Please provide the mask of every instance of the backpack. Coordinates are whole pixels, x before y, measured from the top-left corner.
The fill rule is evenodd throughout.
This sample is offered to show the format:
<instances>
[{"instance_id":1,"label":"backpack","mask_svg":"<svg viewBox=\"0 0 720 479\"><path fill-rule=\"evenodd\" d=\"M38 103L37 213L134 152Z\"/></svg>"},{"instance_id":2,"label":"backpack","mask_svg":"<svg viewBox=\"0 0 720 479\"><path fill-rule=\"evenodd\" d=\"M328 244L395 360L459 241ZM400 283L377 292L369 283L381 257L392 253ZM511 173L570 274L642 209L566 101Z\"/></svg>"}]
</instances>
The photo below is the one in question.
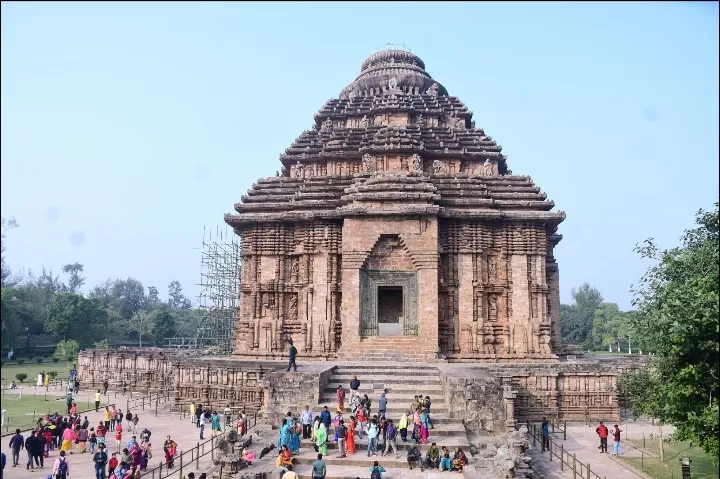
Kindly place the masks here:
<instances>
[{"instance_id":1,"label":"backpack","mask_svg":"<svg viewBox=\"0 0 720 479\"><path fill-rule=\"evenodd\" d=\"M67 464L66 459L60 459L60 461L57 475L61 477L65 477L67 473Z\"/></svg>"},{"instance_id":2,"label":"backpack","mask_svg":"<svg viewBox=\"0 0 720 479\"><path fill-rule=\"evenodd\" d=\"M374 467L371 473L370 479L380 479L382 478L381 473L377 467Z\"/></svg>"}]
</instances>

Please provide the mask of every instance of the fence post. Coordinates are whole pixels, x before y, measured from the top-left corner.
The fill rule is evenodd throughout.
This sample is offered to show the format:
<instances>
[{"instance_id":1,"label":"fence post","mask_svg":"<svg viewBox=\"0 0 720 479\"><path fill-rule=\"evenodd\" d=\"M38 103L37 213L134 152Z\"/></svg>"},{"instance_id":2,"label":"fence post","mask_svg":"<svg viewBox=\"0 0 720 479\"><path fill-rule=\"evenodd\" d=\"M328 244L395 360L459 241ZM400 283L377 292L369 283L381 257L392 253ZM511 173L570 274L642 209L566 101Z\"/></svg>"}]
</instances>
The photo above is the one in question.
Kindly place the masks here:
<instances>
[{"instance_id":1,"label":"fence post","mask_svg":"<svg viewBox=\"0 0 720 479\"><path fill-rule=\"evenodd\" d=\"M162 478L162 468L163 464L161 459L159 467L159 475L158 473L159 478Z\"/></svg>"},{"instance_id":2,"label":"fence post","mask_svg":"<svg viewBox=\"0 0 720 479\"><path fill-rule=\"evenodd\" d=\"M587 466L587 474L586 479L590 479L591 472L590 467L590 463L588 463Z\"/></svg>"},{"instance_id":3,"label":"fence post","mask_svg":"<svg viewBox=\"0 0 720 479\"><path fill-rule=\"evenodd\" d=\"M643 433L643 448L647 447L646 446L645 437L644 431Z\"/></svg>"},{"instance_id":4,"label":"fence post","mask_svg":"<svg viewBox=\"0 0 720 479\"><path fill-rule=\"evenodd\" d=\"M196 469L199 469L199 465L200 449L200 445L198 441L196 448L197 449L196 458L196 466L195 464Z\"/></svg>"},{"instance_id":5,"label":"fence post","mask_svg":"<svg viewBox=\"0 0 720 479\"><path fill-rule=\"evenodd\" d=\"M212 443L211 445L211 449L210 451L211 455L211 459L214 463L214 448ZM222 477L222 476L223 475L219 476Z\"/></svg>"},{"instance_id":6,"label":"fence post","mask_svg":"<svg viewBox=\"0 0 720 479\"><path fill-rule=\"evenodd\" d=\"M576 470L577 470L576 466L577 462L576 459L576 455L574 452L573 457L573 479L576 479Z\"/></svg>"},{"instance_id":7,"label":"fence post","mask_svg":"<svg viewBox=\"0 0 720 479\"><path fill-rule=\"evenodd\" d=\"M564 444L561 444L561 448L560 457L561 461L560 468L562 472L564 469Z\"/></svg>"},{"instance_id":8,"label":"fence post","mask_svg":"<svg viewBox=\"0 0 720 479\"><path fill-rule=\"evenodd\" d=\"M552 437L548 438L549 454L550 461L552 462L552 458L553 454L552 447L553 443L552 442Z\"/></svg>"},{"instance_id":9,"label":"fence post","mask_svg":"<svg viewBox=\"0 0 720 479\"><path fill-rule=\"evenodd\" d=\"M158 414L158 405L159 397L156 396L155 409L155 415L157 418Z\"/></svg>"},{"instance_id":10,"label":"fence post","mask_svg":"<svg viewBox=\"0 0 720 479\"><path fill-rule=\"evenodd\" d=\"M644 453L645 452L641 451L641 470L644 470Z\"/></svg>"},{"instance_id":11,"label":"fence post","mask_svg":"<svg viewBox=\"0 0 720 479\"><path fill-rule=\"evenodd\" d=\"M536 428L535 424L533 424L532 429L533 442L533 446L536 446Z\"/></svg>"},{"instance_id":12,"label":"fence post","mask_svg":"<svg viewBox=\"0 0 720 479\"><path fill-rule=\"evenodd\" d=\"M182 474L183 468L183 457L184 453L182 451L179 456L180 461L179 470L179 479L183 479L183 472Z\"/></svg>"},{"instance_id":13,"label":"fence post","mask_svg":"<svg viewBox=\"0 0 720 479\"><path fill-rule=\"evenodd\" d=\"M567 422L565 419L564 423L563 432L563 440L566 440L567 438Z\"/></svg>"}]
</instances>

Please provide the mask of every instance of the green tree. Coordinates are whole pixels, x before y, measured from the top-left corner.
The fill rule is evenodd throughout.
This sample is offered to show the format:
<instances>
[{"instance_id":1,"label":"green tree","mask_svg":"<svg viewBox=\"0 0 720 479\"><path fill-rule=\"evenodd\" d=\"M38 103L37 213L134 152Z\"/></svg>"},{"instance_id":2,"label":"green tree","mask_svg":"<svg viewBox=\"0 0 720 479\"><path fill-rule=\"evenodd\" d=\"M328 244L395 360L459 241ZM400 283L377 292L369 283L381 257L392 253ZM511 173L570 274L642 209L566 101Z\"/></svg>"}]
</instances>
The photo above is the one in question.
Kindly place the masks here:
<instances>
[{"instance_id":1,"label":"green tree","mask_svg":"<svg viewBox=\"0 0 720 479\"><path fill-rule=\"evenodd\" d=\"M615 351L620 352L620 346L627 346L630 332L630 313L621 311L616 303L603 303L595 312L593 320L592 337L592 349L596 351L601 350Z\"/></svg>"},{"instance_id":2,"label":"green tree","mask_svg":"<svg viewBox=\"0 0 720 479\"><path fill-rule=\"evenodd\" d=\"M82 286L85 284L85 277L82 276L83 270L84 268L82 264L78 263L74 263L72 264L67 264L62 267L62 271L67 274L68 274L69 278L68 279L67 290L72 293L77 294Z\"/></svg>"},{"instance_id":3,"label":"green tree","mask_svg":"<svg viewBox=\"0 0 720 479\"><path fill-rule=\"evenodd\" d=\"M176 331L176 321L173 313L167 310L161 310L154 312L152 335L156 346L166 344L166 338L173 337Z\"/></svg>"},{"instance_id":4,"label":"green tree","mask_svg":"<svg viewBox=\"0 0 720 479\"><path fill-rule=\"evenodd\" d=\"M572 295L574 303L571 305L561 305L560 311L561 321L561 331L563 343L568 344L581 344L583 348L590 349L592 346L592 331L595 312L599 309L603 302L603 298L600 292L595 288L585 282L581 287L572 289Z\"/></svg>"},{"instance_id":5,"label":"green tree","mask_svg":"<svg viewBox=\"0 0 720 479\"><path fill-rule=\"evenodd\" d=\"M651 238L635 249L644 258L655 260L656 264L647 270L634 294L634 304L640 313L633 317L633 327L639 343L644 349L654 353L652 368L643 373L649 377L626 381L633 398L633 411L643 412L651 410L662 422L676 425L676 439L690 440L702 447L717 465L719 456L720 423L718 417L718 397L720 393L718 366L720 359L719 291L720 241L719 204L715 203L713 211L699 211L696 216L697 227L686 231L679 247L661 251Z\"/></svg>"},{"instance_id":6,"label":"green tree","mask_svg":"<svg viewBox=\"0 0 720 479\"><path fill-rule=\"evenodd\" d=\"M0 300L0 316L1 328L0 335L1 343L3 348L10 348L20 345L24 342L24 328L32 321L32 312L28 309L27 305L18 291L14 288L2 288Z\"/></svg>"},{"instance_id":7,"label":"green tree","mask_svg":"<svg viewBox=\"0 0 720 479\"><path fill-rule=\"evenodd\" d=\"M47 319L45 323L45 332L58 339L76 339L83 348L101 337L108 323L108 312L102 306L101 302L97 299L88 299L72 293L64 292L55 294L48 307Z\"/></svg>"},{"instance_id":8,"label":"green tree","mask_svg":"<svg viewBox=\"0 0 720 479\"><path fill-rule=\"evenodd\" d=\"M66 341L60 341L56 346L56 350L54 354L54 357L60 360L63 360L71 362L77 358L80 348L77 342L73 340L68 340Z\"/></svg>"},{"instance_id":9,"label":"green tree","mask_svg":"<svg viewBox=\"0 0 720 479\"><path fill-rule=\"evenodd\" d=\"M154 315L150 314L145 311L136 311L128 323L128 328L132 331L137 332L139 339L139 346L142 347L142 336L152 333L155 327Z\"/></svg>"},{"instance_id":10,"label":"green tree","mask_svg":"<svg viewBox=\"0 0 720 479\"><path fill-rule=\"evenodd\" d=\"M125 280L115 280L110 290L111 302L111 306L115 308L120 314L123 319L130 319L134 313L142 309L145 305L146 300L145 293L145 289L141 282L133 278L129 278Z\"/></svg>"},{"instance_id":11,"label":"green tree","mask_svg":"<svg viewBox=\"0 0 720 479\"><path fill-rule=\"evenodd\" d=\"M108 350L109 348L108 340L107 339L103 339L94 343L92 347L96 349Z\"/></svg>"},{"instance_id":12,"label":"green tree","mask_svg":"<svg viewBox=\"0 0 720 479\"><path fill-rule=\"evenodd\" d=\"M18 381L20 381L20 383L23 383L24 381L28 376L26 373L17 373L15 376Z\"/></svg>"},{"instance_id":13,"label":"green tree","mask_svg":"<svg viewBox=\"0 0 720 479\"><path fill-rule=\"evenodd\" d=\"M173 280L168 287L168 304L171 309L190 309L192 305L190 300L184 296L181 285L178 280Z\"/></svg>"},{"instance_id":14,"label":"green tree","mask_svg":"<svg viewBox=\"0 0 720 479\"><path fill-rule=\"evenodd\" d=\"M0 220L0 285L4 287L7 286L13 286L18 282L13 277L12 272L6 261L4 253L6 249L5 243L6 233L11 229L17 228L18 224L15 218L7 219L3 217Z\"/></svg>"}]
</instances>

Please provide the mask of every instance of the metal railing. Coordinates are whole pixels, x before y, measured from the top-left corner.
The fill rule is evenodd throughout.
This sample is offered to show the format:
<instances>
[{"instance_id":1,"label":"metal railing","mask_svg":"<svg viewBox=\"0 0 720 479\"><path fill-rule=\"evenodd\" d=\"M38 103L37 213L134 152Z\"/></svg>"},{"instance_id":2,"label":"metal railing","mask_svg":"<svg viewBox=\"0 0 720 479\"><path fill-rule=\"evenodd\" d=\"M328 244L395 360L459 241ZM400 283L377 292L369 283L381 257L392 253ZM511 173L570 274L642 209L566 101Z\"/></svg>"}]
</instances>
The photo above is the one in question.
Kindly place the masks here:
<instances>
[{"instance_id":1,"label":"metal railing","mask_svg":"<svg viewBox=\"0 0 720 479\"><path fill-rule=\"evenodd\" d=\"M214 441L218 436L214 436L202 442L196 443L196 446L178 454L173 460L174 467L170 468L167 461L161 461L157 467L142 472L142 476L149 476L155 479L164 479L172 476L177 473L179 479L183 479L183 469L187 469L193 467L193 462L195 471L199 469L199 459L209 454L213 462L217 445ZM247 422L246 426L248 430L257 425L257 419L260 414L260 410L246 414ZM181 420L187 418L187 414L181 411L180 416ZM250 426L250 419L252 416L252 426Z\"/></svg>"},{"instance_id":2,"label":"metal railing","mask_svg":"<svg viewBox=\"0 0 720 479\"><path fill-rule=\"evenodd\" d=\"M590 463L585 464L576 459L576 454L571 454L564 450L564 444L557 445L553 440L552 435L548 436L548 444L549 458L552 463L554 457L560 460L560 470L564 471L566 466L572 470L573 479L606 479L605 476L600 476L591 470ZM528 431L532 438L533 446L536 446L538 441L542 444L542 431L537 429L537 424L532 424L528 421L527 425ZM563 439L567 439L567 427L565 421L563 430L558 425L557 429L563 433ZM556 427L553 423L552 428L554 433ZM541 447L542 452L547 448Z\"/></svg>"}]
</instances>

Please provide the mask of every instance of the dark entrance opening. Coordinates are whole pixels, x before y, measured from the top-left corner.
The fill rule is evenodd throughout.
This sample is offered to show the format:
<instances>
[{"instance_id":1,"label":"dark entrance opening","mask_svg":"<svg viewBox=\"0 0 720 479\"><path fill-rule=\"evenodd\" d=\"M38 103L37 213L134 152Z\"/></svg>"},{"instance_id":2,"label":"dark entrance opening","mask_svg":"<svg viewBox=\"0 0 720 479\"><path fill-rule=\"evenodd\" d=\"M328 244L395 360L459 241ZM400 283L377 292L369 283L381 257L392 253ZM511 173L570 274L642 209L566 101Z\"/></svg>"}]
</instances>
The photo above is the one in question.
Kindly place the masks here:
<instances>
[{"instance_id":1,"label":"dark entrance opening","mask_svg":"<svg viewBox=\"0 0 720 479\"><path fill-rule=\"evenodd\" d=\"M403 288L396 286L379 286L377 292L377 307L378 329L378 335L383 336L389 336L402 335L402 328L401 319L404 314L404 307Z\"/></svg>"}]
</instances>

